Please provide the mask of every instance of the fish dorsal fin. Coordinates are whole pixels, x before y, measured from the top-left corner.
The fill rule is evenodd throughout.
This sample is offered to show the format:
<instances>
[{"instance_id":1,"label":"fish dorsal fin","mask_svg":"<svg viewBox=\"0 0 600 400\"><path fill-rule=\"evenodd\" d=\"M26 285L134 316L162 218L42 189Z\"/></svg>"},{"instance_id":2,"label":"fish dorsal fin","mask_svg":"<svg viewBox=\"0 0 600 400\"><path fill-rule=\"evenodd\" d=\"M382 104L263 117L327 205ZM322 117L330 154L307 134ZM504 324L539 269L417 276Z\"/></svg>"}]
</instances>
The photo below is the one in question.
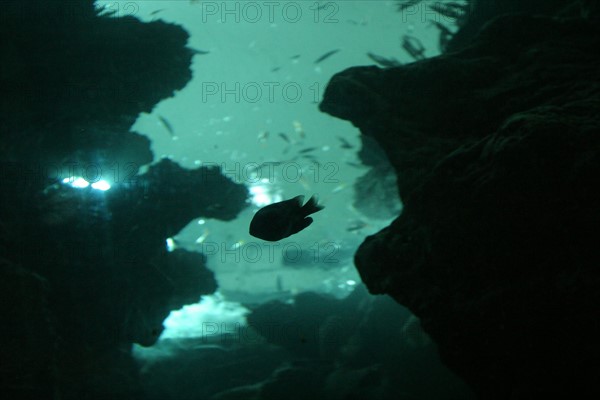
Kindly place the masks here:
<instances>
[{"instance_id":1,"label":"fish dorsal fin","mask_svg":"<svg viewBox=\"0 0 600 400\"><path fill-rule=\"evenodd\" d=\"M323 206L318 204L317 197L316 195L313 195L302 208L304 212L304 215L308 215L319 211L323 209L324 208Z\"/></svg>"},{"instance_id":2,"label":"fish dorsal fin","mask_svg":"<svg viewBox=\"0 0 600 400\"><path fill-rule=\"evenodd\" d=\"M304 200L305 195L299 195L293 198L293 200L294 200L298 203L300 207L302 207Z\"/></svg>"}]
</instances>

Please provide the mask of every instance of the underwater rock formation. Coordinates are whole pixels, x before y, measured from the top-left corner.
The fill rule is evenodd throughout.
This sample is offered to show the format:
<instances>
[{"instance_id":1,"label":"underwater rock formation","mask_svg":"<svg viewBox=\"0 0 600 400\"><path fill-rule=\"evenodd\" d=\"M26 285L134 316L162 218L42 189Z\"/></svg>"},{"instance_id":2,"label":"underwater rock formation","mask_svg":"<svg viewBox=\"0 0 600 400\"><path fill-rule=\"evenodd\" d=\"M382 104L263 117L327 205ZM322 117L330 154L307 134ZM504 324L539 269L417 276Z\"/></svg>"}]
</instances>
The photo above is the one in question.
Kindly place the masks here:
<instances>
[{"instance_id":1,"label":"underwater rock formation","mask_svg":"<svg viewBox=\"0 0 600 400\"><path fill-rule=\"evenodd\" d=\"M597 391L600 326L597 321L597 307L600 302L600 258L597 253L600 199L596 189L600 168L600 56L600 32L596 17L561 19L540 16L508 15L494 19L467 45L458 51L396 68L352 67L334 76L326 90L320 110L351 122L365 135L373 136L384 148L398 175L398 187L404 206L402 214L390 226L365 240L355 256L355 264L371 293L387 293L418 316L424 329L438 345L442 360L474 389L481 399L532 398L550 394L569 396Z\"/></svg>"},{"instance_id":2,"label":"underwater rock formation","mask_svg":"<svg viewBox=\"0 0 600 400\"><path fill-rule=\"evenodd\" d=\"M448 44L446 51L456 51L468 45L486 23L499 15L510 14L546 15L553 16L558 14L568 16L581 17L589 14L596 6L593 1L585 0L467 0L465 17L460 25L460 29Z\"/></svg>"},{"instance_id":3,"label":"underwater rock formation","mask_svg":"<svg viewBox=\"0 0 600 400\"><path fill-rule=\"evenodd\" d=\"M41 0L3 1L0 25L3 49L0 55L0 62L3 67L0 80L3 123L0 127L4 143L0 150L3 160L44 164L63 161L96 162L100 160L130 162L142 165L152 161L147 139L143 138L134 139L128 130L141 112L150 112L159 101L173 95L175 90L183 88L191 78L191 62L194 51L185 47L189 36L183 29L161 21L143 23L135 18L135 2L118 4L118 18L97 16L93 0L46 2ZM114 160L117 151L128 156L122 160ZM138 145L128 148L136 141L146 142L146 147Z\"/></svg>"},{"instance_id":4,"label":"underwater rock formation","mask_svg":"<svg viewBox=\"0 0 600 400\"><path fill-rule=\"evenodd\" d=\"M398 215L401 210L401 203L397 192L396 183L396 175L393 167L389 162L385 153L380 147L374 139L368 136L362 135L360 138L362 143L362 147L358 154L362 164L370 167L368 171L358 178L353 186L354 194L353 207L371 219L389 220Z\"/></svg>"},{"instance_id":5,"label":"underwater rock formation","mask_svg":"<svg viewBox=\"0 0 600 400\"><path fill-rule=\"evenodd\" d=\"M259 399L277 399L282 397L282 392L291 387L297 388L285 398L298 399L310 398L346 400L353 399L472 399L472 394L467 387L440 363L435 348L421 330L418 320L403 307L387 296L370 296L361 284L347 297L340 300L328 296L307 292L295 296L292 305L274 301L256 307L247 318L249 326L269 343L281 346L291 354L294 362L274 372L270 378L258 384L234 389L215 396L214 400L223 399L252 398L248 392L255 393Z\"/></svg>"},{"instance_id":6,"label":"underwater rock formation","mask_svg":"<svg viewBox=\"0 0 600 400\"><path fill-rule=\"evenodd\" d=\"M12 399L135 399L143 397L137 369L130 352L132 344L153 345L162 331L162 322L171 310L199 300L201 295L215 291L216 283L203 255L182 250L167 251L165 241L193 219L202 216L230 221L246 206L247 190L209 167L188 171L165 159L140 176L140 167L154 161L147 137L128 131L140 112L149 112L161 100L171 96L191 79L192 50L186 47L188 36L182 28L162 22L143 23L132 16L99 17L92 1L3 1L0 25L2 41L0 86L3 121L0 127L0 232L3 330L0 336L3 395ZM89 184L105 182L102 190Z\"/></svg>"}]
</instances>

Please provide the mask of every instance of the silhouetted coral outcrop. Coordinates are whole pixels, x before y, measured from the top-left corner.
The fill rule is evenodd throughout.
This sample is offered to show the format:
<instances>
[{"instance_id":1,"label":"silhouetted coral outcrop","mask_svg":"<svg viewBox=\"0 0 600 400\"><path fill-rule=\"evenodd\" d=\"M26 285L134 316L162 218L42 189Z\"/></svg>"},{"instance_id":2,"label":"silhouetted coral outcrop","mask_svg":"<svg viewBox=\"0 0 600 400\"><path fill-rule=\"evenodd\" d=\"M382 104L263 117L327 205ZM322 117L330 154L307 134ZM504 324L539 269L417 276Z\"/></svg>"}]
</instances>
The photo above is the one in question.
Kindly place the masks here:
<instances>
[{"instance_id":1,"label":"silhouetted coral outcrop","mask_svg":"<svg viewBox=\"0 0 600 400\"><path fill-rule=\"evenodd\" d=\"M509 15L494 19L462 50L397 68L353 67L334 76L326 90L320 110L350 121L382 145L398 174L398 188L404 204L403 213L387 228L365 240L354 259L362 278L372 293L388 293L415 313L437 344L444 362L461 376L484 398L530 398L549 394L569 396L597 389L600 329L597 321L600 287L597 226L600 219L597 178L600 174L600 74L598 53L600 33L596 19L590 17L563 19L539 16Z\"/></svg>"},{"instance_id":2,"label":"silhouetted coral outcrop","mask_svg":"<svg viewBox=\"0 0 600 400\"><path fill-rule=\"evenodd\" d=\"M140 112L149 112L161 100L171 96L191 79L192 50L185 46L189 35L179 27L159 21L144 24L132 16L99 17L92 1L3 1L0 22L2 72L0 82L3 117L0 129L0 165L2 180L0 199L0 245L2 249L2 351L1 364L3 393L10 398L113 399L137 399L142 395L130 349L133 342L149 346L157 340L169 311L198 300L202 294L215 292L216 282L202 254L167 250L165 240L198 216L232 220L246 204L246 187L232 182L215 169L204 168L188 171L165 159L150 168L143 176L138 174L140 167L153 161L148 138L128 131Z\"/></svg>"}]
</instances>

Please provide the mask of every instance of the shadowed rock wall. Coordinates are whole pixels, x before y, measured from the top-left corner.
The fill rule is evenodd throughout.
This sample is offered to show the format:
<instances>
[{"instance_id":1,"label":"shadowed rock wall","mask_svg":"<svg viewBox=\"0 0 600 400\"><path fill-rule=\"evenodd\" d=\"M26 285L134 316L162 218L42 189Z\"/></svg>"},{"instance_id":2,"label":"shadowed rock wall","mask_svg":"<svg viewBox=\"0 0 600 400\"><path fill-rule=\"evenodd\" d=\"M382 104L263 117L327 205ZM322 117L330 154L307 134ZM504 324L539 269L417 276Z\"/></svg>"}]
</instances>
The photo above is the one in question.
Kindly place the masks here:
<instances>
[{"instance_id":1,"label":"shadowed rock wall","mask_svg":"<svg viewBox=\"0 0 600 400\"><path fill-rule=\"evenodd\" d=\"M136 366L130 354L131 344L153 345L163 329L162 322L171 310L198 301L202 294L215 292L216 282L202 254L166 249L165 240L195 218L203 216L231 221L246 204L247 190L209 167L189 171L166 159L154 165L143 175L137 174L141 166L154 161L147 137L128 131L140 112L150 112L159 101L171 96L191 79L190 65L194 52L185 46L189 35L180 27L162 22L142 23L132 16L113 18L98 16L91 1L29 1L3 1L0 16L0 103L3 111L0 127L0 238L1 312L3 327L0 337L0 386L5 397L13 399L135 399L143 397ZM77 176L92 182L107 180L112 187L107 191L71 186Z\"/></svg>"},{"instance_id":2,"label":"shadowed rock wall","mask_svg":"<svg viewBox=\"0 0 600 400\"><path fill-rule=\"evenodd\" d=\"M397 68L354 67L332 77L320 107L322 111L350 121L381 144L398 174L398 189L404 204L403 212L387 229L365 239L354 260L364 282L372 293L387 293L414 312L437 344L444 362L472 386L481 398L531 398L552 393L567 396L598 388L600 350L597 339L600 333L596 310L600 300L600 259L597 254L600 197L595 193L600 169L600 70L598 18L589 14L562 19L522 14L501 16L492 20L466 45L451 53Z\"/></svg>"}]
</instances>

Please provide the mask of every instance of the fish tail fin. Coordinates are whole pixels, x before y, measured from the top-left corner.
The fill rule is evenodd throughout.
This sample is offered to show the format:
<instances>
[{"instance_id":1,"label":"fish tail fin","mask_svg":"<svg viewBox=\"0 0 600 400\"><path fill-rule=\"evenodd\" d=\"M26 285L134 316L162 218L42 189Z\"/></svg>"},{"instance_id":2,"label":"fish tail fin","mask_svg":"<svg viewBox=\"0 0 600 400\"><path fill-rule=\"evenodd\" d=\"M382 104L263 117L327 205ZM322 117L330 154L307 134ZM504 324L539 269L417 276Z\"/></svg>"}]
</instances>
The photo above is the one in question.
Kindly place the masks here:
<instances>
[{"instance_id":1,"label":"fish tail fin","mask_svg":"<svg viewBox=\"0 0 600 400\"><path fill-rule=\"evenodd\" d=\"M323 209L324 207L318 204L317 198L314 194L302 208L303 214L306 216L319 211Z\"/></svg>"}]
</instances>

